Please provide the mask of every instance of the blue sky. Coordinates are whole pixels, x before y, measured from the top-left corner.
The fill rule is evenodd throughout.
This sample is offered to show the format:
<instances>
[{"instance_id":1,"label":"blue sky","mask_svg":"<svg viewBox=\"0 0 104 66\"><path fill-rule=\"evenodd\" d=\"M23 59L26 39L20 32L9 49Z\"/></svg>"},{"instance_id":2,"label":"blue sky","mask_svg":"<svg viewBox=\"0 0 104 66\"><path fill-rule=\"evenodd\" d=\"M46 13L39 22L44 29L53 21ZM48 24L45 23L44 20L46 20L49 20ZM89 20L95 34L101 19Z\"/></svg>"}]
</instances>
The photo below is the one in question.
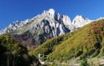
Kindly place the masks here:
<instances>
[{"instance_id":1,"label":"blue sky","mask_svg":"<svg viewBox=\"0 0 104 66\"><path fill-rule=\"evenodd\" d=\"M47 9L52 8L54 9L58 12L62 14L65 14L71 17L71 19L77 15L82 15L91 19L95 19L99 17L103 17L104 15L104 0L0 0L0 28L3 28L7 26L8 24L14 22L12 21L20 20L24 20L28 18L31 18L36 15L40 13L44 10L49 10Z\"/></svg>"}]
</instances>

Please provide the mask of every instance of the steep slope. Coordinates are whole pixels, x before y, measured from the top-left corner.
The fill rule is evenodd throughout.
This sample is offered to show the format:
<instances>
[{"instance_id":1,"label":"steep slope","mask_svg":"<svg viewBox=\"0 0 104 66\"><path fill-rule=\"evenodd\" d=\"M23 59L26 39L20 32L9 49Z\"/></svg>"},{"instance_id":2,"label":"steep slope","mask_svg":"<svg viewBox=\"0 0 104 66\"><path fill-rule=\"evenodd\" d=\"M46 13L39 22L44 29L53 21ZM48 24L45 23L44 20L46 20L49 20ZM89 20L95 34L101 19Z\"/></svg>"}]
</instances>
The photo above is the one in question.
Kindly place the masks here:
<instances>
[{"instance_id":1,"label":"steep slope","mask_svg":"<svg viewBox=\"0 0 104 66\"><path fill-rule=\"evenodd\" d=\"M63 61L64 60L68 60L75 57L88 57L103 56L104 54L103 55L104 51L104 20L99 20L99 21L92 23L88 25L87 25L74 34L72 37L67 40L63 42L58 46L56 47L54 51L50 54L49 54L48 58L51 60L59 60Z\"/></svg>"},{"instance_id":2,"label":"steep slope","mask_svg":"<svg viewBox=\"0 0 104 66\"><path fill-rule=\"evenodd\" d=\"M42 54L47 55L55 50L54 49L54 48L64 41L71 37L73 37L71 36L75 33L67 33L67 34L59 36L53 38L48 40L41 45L35 49L30 50L29 54L30 52L30 55L33 55L38 56L38 54Z\"/></svg>"},{"instance_id":3,"label":"steep slope","mask_svg":"<svg viewBox=\"0 0 104 66\"><path fill-rule=\"evenodd\" d=\"M101 20L94 22L83 27L76 31L71 34L70 33L56 38L51 39L47 41L41 45L32 52L31 53L36 56L39 54L43 54L47 55L47 60L52 61L56 60L60 61L64 61L69 60L72 58L78 58L78 57L80 58L85 57L87 58L99 56L99 57L104 55L104 20ZM62 40L59 40L60 39ZM50 49L52 50L49 50Z\"/></svg>"}]
</instances>

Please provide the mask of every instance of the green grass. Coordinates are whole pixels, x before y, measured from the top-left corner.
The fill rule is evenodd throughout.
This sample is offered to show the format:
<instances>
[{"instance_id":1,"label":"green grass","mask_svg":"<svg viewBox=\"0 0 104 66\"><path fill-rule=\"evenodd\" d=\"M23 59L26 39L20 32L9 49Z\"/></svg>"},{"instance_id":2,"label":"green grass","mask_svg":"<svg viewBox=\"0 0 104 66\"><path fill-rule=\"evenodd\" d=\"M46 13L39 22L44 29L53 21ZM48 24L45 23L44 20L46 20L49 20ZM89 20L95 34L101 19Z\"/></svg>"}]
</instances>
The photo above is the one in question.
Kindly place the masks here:
<instances>
[{"instance_id":1,"label":"green grass","mask_svg":"<svg viewBox=\"0 0 104 66\"><path fill-rule=\"evenodd\" d=\"M55 47L62 43L64 41L71 37L71 35L74 33L66 33L68 34L56 37L53 38L48 40L35 49L33 50L34 49L30 50L29 54L32 55L38 56L38 54L42 54L47 55L54 51Z\"/></svg>"},{"instance_id":2,"label":"green grass","mask_svg":"<svg viewBox=\"0 0 104 66\"><path fill-rule=\"evenodd\" d=\"M58 60L62 61L72 59L70 58L83 57L87 57L85 58L90 57L102 56L104 53L104 45L103 47L104 43L104 20L99 20L101 21L95 22L90 24L85 26L85 27L82 28L73 35L68 40L64 41L59 45L57 46L53 52L48 55L48 60L54 61L52 60Z\"/></svg>"}]
</instances>

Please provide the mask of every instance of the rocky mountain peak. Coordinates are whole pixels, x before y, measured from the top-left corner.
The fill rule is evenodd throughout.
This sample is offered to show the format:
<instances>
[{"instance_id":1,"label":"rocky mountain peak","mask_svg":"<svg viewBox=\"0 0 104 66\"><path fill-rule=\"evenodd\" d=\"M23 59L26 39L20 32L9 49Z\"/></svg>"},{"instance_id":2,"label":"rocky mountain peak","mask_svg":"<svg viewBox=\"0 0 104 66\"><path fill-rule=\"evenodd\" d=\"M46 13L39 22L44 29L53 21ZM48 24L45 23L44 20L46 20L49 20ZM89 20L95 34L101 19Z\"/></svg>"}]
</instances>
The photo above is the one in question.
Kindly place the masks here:
<instances>
[{"instance_id":1,"label":"rocky mountain peak","mask_svg":"<svg viewBox=\"0 0 104 66\"><path fill-rule=\"evenodd\" d=\"M89 20L89 19L84 17L80 15L78 15L73 19L72 24L77 28L81 27L91 22L91 20Z\"/></svg>"},{"instance_id":2,"label":"rocky mountain peak","mask_svg":"<svg viewBox=\"0 0 104 66\"><path fill-rule=\"evenodd\" d=\"M84 16L78 15L73 19L73 23L80 22L85 22L83 21L87 18L82 17Z\"/></svg>"},{"instance_id":3,"label":"rocky mountain peak","mask_svg":"<svg viewBox=\"0 0 104 66\"><path fill-rule=\"evenodd\" d=\"M51 8L51 9L48 10L48 13L52 15L56 14L55 13L55 10Z\"/></svg>"}]
</instances>

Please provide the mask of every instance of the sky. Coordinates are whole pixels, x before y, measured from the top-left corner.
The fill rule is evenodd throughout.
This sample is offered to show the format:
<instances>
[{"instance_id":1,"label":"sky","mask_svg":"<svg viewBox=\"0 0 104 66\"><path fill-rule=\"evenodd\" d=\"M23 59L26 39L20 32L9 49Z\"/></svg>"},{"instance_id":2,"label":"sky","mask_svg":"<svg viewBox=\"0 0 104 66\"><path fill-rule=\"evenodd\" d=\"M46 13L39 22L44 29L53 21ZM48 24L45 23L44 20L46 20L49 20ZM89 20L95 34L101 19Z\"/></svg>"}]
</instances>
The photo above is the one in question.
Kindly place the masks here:
<instances>
[{"instance_id":1,"label":"sky","mask_svg":"<svg viewBox=\"0 0 104 66\"><path fill-rule=\"evenodd\" d=\"M35 16L38 14L42 13L44 11L42 10L47 10L51 8L53 8L55 11L61 13L59 14L64 14L69 16L72 20L76 15L81 15L86 17L90 19L95 19L100 17L104 17L104 0L0 0L0 28L3 28L7 26L11 23L17 21L15 20L19 20L19 21L34 17Z\"/></svg>"}]
</instances>

